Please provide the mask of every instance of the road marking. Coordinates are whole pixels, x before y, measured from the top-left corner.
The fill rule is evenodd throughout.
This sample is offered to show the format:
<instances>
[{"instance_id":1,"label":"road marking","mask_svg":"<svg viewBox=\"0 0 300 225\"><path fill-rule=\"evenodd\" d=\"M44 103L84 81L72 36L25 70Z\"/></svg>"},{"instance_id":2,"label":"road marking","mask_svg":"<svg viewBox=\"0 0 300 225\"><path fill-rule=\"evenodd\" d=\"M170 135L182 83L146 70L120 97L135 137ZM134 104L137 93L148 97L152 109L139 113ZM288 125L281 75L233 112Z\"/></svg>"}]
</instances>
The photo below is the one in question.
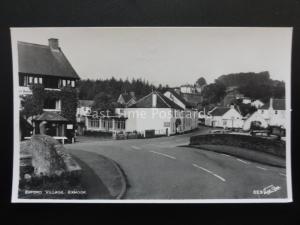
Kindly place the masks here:
<instances>
[{"instance_id":1,"label":"road marking","mask_svg":"<svg viewBox=\"0 0 300 225\"><path fill-rule=\"evenodd\" d=\"M266 168L258 166L255 167L262 170L268 170Z\"/></svg>"},{"instance_id":2,"label":"road marking","mask_svg":"<svg viewBox=\"0 0 300 225\"><path fill-rule=\"evenodd\" d=\"M162 153L154 151L149 151L155 154L161 155L172 159L177 159L175 157Z\"/></svg>"},{"instance_id":3,"label":"road marking","mask_svg":"<svg viewBox=\"0 0 300 225\"><path fill-rule=\"evenodd\" d=\"M192 164L193 166L202 170L216 177L224 182L226 182L226 180L222 177L207 169L200 166L196 164Z\"/></svg>"},{"instance_id":4,"label":"road marking","mask_svg":"<svg viewBox=\"0 0 300 225\"><path fill-rule=\"evenodd\" d=\"M239 161L245 164L249 164L251 163L246 161L239 159L236 160Z\"/></svg>"},{"instance_id":5,"label":"road marking","mask_svg":"<svg viewBox=\"0 0 300 225\"><path fill-rule=\"evenodd\" d=\"M141 148L136 146L132 146L130 147L136 150L140 150Z\"/></svg>"},{"instance_id":6,"label":"road marking","mask_svg":"<svg viewBox=\"0 0 300 225\"><path fill-rule=\"evenodd\" d=\"M286 174L280 173L279 174L286 177Z\"/></svg>"}]
</instances>

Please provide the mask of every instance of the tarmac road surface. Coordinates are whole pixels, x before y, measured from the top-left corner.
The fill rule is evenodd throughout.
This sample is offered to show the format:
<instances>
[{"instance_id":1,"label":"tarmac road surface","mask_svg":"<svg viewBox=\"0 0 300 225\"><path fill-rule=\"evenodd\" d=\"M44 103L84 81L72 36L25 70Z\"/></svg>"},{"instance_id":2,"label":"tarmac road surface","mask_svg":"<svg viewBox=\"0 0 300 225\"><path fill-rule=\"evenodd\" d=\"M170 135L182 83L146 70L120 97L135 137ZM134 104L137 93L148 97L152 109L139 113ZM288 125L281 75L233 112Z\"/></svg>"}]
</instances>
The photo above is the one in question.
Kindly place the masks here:
<instances>
[{"instance_id":1,"label":"tarmac road surface","mask_svg":"<svg viewBox=\"0 0 300 225\"><path fill-rule=\"evenodd\" d=\"M188 144L190 136L208 132L207 128L201 128L201 130L188 134L149 139L144 139L97 141L95 138L90 142L70 144L64 146L70 150L81 150L101 154L114 160L122 167L127 177L129 185L124 199L213 199L278 198L285 198L287 194L286 170L282 168L274 167L245 160L224 154L203 150L180 146Z\"/></svg>"}]
</instances>

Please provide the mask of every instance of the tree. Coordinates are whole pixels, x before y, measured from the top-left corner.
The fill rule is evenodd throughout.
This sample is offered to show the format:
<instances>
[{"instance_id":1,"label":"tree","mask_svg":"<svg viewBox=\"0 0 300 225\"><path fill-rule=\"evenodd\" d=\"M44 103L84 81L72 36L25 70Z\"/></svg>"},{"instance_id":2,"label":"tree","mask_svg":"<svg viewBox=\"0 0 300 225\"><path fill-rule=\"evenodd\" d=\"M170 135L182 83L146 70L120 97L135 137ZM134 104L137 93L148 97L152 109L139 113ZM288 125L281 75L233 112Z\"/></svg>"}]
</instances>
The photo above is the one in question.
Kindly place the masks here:
<instances>
[{"instance_id":1,"label":"tree","mask_svg":"<svg viewBox=\"0 0 300 225\"><path fill-rule=\"evenodd\" d=\"M202 95L205 102L206 100L207 104L210 104L217 103L221 101L225 95L225 89L226 89L224 85L220 83L213 83L204 87L203 92L202 90Z\"/></svg>"},{"instance_id":2,"label":"tree","mask_svg":"<svg viewBox=\"0 0 300 225\"><path fill-rule=\"evenodd\" d=\"M200 77L196 82L196 86L197 85L201 87L207 84L207 83L204 77Z\"/></svg>"},{"instance_id":3,"label":"tree","mask_svg":"<svg viewBox=\"0 0 300 225\"><path fill-rule=\"evenodd\" d=\"M112 95L104 92L99 92L94 98L94 102L93 107L92 105L93 110L108 110L112 108L113 107L112 103L115 101Z\"/></svg>"}]
</instances>

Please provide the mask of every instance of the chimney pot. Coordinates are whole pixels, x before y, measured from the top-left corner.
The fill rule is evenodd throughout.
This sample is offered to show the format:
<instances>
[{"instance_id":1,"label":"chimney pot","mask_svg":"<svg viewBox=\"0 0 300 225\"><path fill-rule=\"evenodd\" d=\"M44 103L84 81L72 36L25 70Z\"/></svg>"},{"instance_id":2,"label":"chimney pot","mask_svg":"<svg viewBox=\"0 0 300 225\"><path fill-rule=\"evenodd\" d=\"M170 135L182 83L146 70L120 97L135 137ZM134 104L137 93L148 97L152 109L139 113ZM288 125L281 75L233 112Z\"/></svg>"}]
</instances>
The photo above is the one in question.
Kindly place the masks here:
<instances>
[{"instance_id":1,"label":"chimney pot","mask_svg":"<svg viewBox=\"0 0 300 225\"><path fill-rule=\"evenodd\" d=\"M154 93L152 95L152 107L155 108L156 108L157 102L157 95L158 94Z\"/></svg>"},{"instance_id":2,"label":"chimney pot","mask_svg":"<svg viewBox=\"0 0 300 225\"><path fill-rule=\"evenodd\" d=\"M59 46L58 39L54 38L50 38L49 40L48 38L49 47L52 49L59 49Z\"/></svg>"}]
</instances>

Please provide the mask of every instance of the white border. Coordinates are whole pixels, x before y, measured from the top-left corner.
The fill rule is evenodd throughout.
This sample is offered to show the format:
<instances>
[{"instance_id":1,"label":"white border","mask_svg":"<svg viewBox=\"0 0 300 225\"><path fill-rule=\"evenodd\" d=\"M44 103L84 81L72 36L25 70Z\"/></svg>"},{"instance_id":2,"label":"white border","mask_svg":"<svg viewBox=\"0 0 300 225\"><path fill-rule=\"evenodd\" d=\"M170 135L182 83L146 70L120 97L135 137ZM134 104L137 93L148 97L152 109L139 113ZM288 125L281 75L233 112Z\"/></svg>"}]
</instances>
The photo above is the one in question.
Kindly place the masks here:
<instances>
[{"instance_id":1,"label":"white border","mask_svg":"<svg viewBox=\"0 0 300 225\"><path fill-rule=\"evenodd\" d=\"M14 119L13 123L14 127L14 142L13 165L13 174L12 191L11 202L14 203L286 203L293 202L292 193L291 155L291 78L291 62L290 64L288 78L285 80L286 84L286 119L287 123L286 136L286 164L287 198L259 199L210 199L188 200L183 199L181 200L151 200L147 199L133 200L73 200L29 199L18 199L19 173L19 151L20 147L19 134L19 108L20 106L18 84L18 62L17 41L14 36L13 31L20 28L10 28L11 32L11 36L13 67L13 89L14 111ZM83 28L88 29L99 29L103 28L108 29L151 29L192 29L190 28L197 29L246 29L268 28L275 29L290 29L291 35L290 45L292 50L292 41L293 27L75 27L44 27L46 29L79 29ZM290 63L292 51L290 51ZM31 27L27 29L36 29ZM38 28L44 28L42 27L35 27Z\"/></svg>"}]
</instances>

